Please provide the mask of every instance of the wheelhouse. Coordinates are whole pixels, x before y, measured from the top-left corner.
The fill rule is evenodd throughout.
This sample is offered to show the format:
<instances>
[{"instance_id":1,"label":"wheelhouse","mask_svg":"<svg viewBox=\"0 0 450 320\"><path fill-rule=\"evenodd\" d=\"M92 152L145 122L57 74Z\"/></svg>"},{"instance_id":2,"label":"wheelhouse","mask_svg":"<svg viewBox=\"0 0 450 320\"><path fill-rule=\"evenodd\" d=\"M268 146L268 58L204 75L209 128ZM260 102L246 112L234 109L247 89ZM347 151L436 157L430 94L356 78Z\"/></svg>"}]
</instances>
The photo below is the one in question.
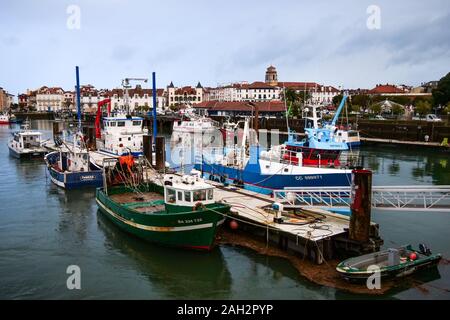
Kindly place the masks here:
<instances>
[{"instance_id":1,"label":"wheelhouse","mask_svg":"<svg viewBox=\"0 0 450 320\"><path fill-rule=\"evenodd\" d=\"M340 166L339 155L340 157L340 150L314 149L307 146L293 145L287 144L285 148L283 156L283 160L296 165L315 166Z\"/></svg>"},{"instance_id":2,"label":"wheelhouse","mask_svg":"<svg viewBox=\"0 0 450 320\"><path fill-rule=\"evenodd\" d=\"M166 204L181 206L194 207L200 204L204 205L214 203L214 187L192 176L185 176L181 177L174 175L169 175L164 182L164 188L165 190L164 195Z\"/></svg>"}]
</instances>

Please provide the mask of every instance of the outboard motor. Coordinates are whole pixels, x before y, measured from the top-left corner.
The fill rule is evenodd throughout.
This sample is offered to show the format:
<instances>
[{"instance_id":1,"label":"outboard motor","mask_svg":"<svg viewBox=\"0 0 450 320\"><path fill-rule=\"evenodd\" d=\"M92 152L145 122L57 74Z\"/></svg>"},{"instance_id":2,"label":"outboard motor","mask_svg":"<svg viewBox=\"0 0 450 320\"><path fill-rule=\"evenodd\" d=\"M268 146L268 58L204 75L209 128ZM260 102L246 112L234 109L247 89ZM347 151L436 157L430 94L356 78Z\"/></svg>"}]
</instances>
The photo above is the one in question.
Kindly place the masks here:
<instances>
[{"instance_id":1,"label":"outboard motor","mask_svg":"<svg viewBox=\"0 0 450 320\"><path fill-rule=\"evenodd\" d=\"M419 244L419 252L427 256L430 256L432 253L430 249L424 244Z\"/></svg>"}]
</instances>

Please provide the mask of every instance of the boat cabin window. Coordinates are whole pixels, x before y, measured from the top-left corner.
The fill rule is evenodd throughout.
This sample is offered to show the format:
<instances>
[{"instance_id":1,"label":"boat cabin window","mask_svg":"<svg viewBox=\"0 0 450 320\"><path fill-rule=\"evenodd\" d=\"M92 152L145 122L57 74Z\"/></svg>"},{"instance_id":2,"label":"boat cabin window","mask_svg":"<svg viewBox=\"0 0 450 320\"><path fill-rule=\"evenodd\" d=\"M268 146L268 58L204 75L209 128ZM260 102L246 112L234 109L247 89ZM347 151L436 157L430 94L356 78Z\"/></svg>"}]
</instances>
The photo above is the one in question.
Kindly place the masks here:
<instances>
[{"instance_id":1,"label":"boat cabin window","mask_svg":"<svg viewBox=\"0 0 450 320\"><path fill-rule=\"evenodd\" d=\"M191 192L189 191L185 191L185 201L187 202L191 202Z\"/></svg>"},{"instance_id":2,"label":"boat cabin window","mask_svg":"<svg viewBox=\"0 0 450 320\"><path fill-rule=\"evenodd\" d=\"M112 123L111 121L109 126L114 127L116 126L116 122L113 121Z\"/></svg>"},{"instance_id":3,"label":"boat cabin window","mask_svg":"<svg viewBox=\"0 0 450 320\"><path fill-rule=\"evenodd\" d=\"M358 135L357 131L349 131L348 134L349 137L356 137Z\"/></svg>"},{"instance_id":4,"label":"boat cabin window","mask_svg":"<svg viewBox=\"0 0 450 320\"><path fill-rule=\"evenodd\" d=\"M183 196L182 191L178 191L178 201L182 201L183 200Z\"/></svg>"},{"instance_id":5,"label":"boat cabin window","mask_svg":"<svg viewBox=\"0 0 450 320\"><path fill-rule=\"evenodd\" d=\"M206 190L197 190L199 191L194 191L193 195L193 199L194 203L196 201L202 201L206 200Z\"/></svg>"},{"instance_id":6,"label":"boat cabin window","mask_svg":"<svg viewBox=\"0 0 450 320\"><path fill-rule=\"evenodd\" d=\"M175 203L176 201L176 191L173 189L168 189L170 188L166 189L167 195L167 202L170 203Z\"/></svg>"},{"instance_id":7,"label":"boat cabin window","mask_svg":"<svg viewBox=\"0 0 450 320\"><path fill-rule=\"evenodd\" d=\"M209 189L208 191L207 189L208 199L209 200L213 200L213 189Z\"/></svg>"},{"instance_id":8,"label":"boat cabin window","mask_svg":"<svg viewBox=\"0 0 450 320\"><path fill-rule=\"evenodd\" d=\"M124 127L125 125L125 121L118 121L117 124L118 127Z\"/></svg>"},{"instance_id":9,"label":"boat cabin window","mask_svg":"<svg viewBox=\"0 0 450 320\"><path fill-rule=\"evenodd\" d=\"M140 126L141 125L141 121L133 121L133 126Z\"/></svg>"}]
</instances>

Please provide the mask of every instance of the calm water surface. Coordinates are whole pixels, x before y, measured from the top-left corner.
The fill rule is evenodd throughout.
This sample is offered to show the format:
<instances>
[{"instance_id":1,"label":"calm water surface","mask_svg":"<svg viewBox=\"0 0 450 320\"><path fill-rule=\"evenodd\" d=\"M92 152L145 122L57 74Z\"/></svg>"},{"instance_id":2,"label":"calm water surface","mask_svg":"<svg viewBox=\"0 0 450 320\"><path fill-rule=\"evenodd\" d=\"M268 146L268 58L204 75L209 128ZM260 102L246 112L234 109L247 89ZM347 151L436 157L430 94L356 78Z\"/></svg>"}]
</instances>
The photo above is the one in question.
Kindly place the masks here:
<instances>
[{"instance_id":1,"label":"calm water surface","mask_svg":"<svg viewBox=\"0 0 450 320\"><path fill-rule=\"evenodd\" d=\"M263 256L246 249L224 246L218 247L210 253L192 252L156 246L131 237L122 232L97 212L93 190L78 190L67 192L51 184L43 161L20 161L9 156L6 144L16 126L0 126L0 158L3 164L0 173L0 298L5 299L182 299L197 298L220 299L356 299L361 297L313 284L303 279L289 263L283 259ZM450 159L447 155L421 150L377 147L361 149L360 155L364 157L365 165L374 169L374 185L450 184ZM435 251L450 258L450 213L423 213L375 211L372 219L379 223L386 247L398 244L425 242ZM450 267L441 263L437 273L420 275L416 278L427 283L420 288L402 288L383 298L450 299L450 294L443 289L450 288ZM81 290L67 290L66 285L66 268L70 265L78 265L81 269ZM51 130L51 121L33 121L33 128L40 128L49 138Z\"/></svg>"}]
</instances>

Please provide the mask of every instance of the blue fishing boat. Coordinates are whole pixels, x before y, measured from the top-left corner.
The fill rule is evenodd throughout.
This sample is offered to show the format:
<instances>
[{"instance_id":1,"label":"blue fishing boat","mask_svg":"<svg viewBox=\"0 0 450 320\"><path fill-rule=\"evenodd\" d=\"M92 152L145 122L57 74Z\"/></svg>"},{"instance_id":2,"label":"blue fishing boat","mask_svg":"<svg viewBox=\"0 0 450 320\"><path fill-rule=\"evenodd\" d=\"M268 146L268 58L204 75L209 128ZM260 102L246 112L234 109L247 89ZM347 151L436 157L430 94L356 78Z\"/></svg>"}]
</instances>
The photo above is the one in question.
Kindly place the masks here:
<instances>
[{"instance_id":1,"label":"blue fishing boat","mask_svg":"<svg viewBox=\"0 0 450 320\"><path fill-rule=\"evenodd\" d=\"M72 189L84 187L100 187L103 183L103 172L100 168L94 167L90 164L89 158L89 152L83 135L81 131L81 116L80 101L79 70L76 66L77 88L78 127L78 131L74 135L72 143L66 143L65 141L58 139L54 142L59 146L59 151L55 151L48 154L44 157L51 180L55 184L60 187L67 189Z\"/></svg>"},{"instance_id":2,"label":"blue fishing boat","mask_svg":"<svg viewBox=\"0 0 450 320\"><path fill-rule=\"evenodd\" d=\"M194 168L202 173L204 178L230 184L240 185L247 189L260 193L266 194L270 194L276 189L307 187L348 186L351 184L351 170L347 169L334 168L326 166L304 166L302 161L296 163L284 159L280 154L282 146L273 147L269 150L264 150L258 145L253 145L246 149L246 137L248 136L249 128L248 121L246 121L242 143L240 147L226 149L224 153L220 155L204 153L200 162L195 164Z\"/></svg>"},{"instance_id":3,"label":"blue fishing boat","mask_svg":"<svg viewBox=\"0 0 450 320\"><path fill-rule=\"evenodd\" d=\"M44 158L46 162L51 181L58 186L67 189L74 189L84 187L100 187L103 183L103 177L102 170L90 168L89 159L89 152L80 148L76 147L71 150L65 151L55 151L48 154Z\"/></svg>"},{"instance_id":4,"label":"blue fishing boat","mask_svg":"<svg viewBox=\"0 0 450 320\"><path fill-rule=\"evenodd\" d=\"M323 123L322 127L330 132L333 136L335 141L338 142L346 143L349 148L354 148L360 146L360 140L359 131L351 129L351 127L349 124L345 125L337 125L338 119L344 107L345 103L348 98L347 94L344 93L343 97L339 106L331 122L329 123Z\"/></svg>"}]
</instances>

